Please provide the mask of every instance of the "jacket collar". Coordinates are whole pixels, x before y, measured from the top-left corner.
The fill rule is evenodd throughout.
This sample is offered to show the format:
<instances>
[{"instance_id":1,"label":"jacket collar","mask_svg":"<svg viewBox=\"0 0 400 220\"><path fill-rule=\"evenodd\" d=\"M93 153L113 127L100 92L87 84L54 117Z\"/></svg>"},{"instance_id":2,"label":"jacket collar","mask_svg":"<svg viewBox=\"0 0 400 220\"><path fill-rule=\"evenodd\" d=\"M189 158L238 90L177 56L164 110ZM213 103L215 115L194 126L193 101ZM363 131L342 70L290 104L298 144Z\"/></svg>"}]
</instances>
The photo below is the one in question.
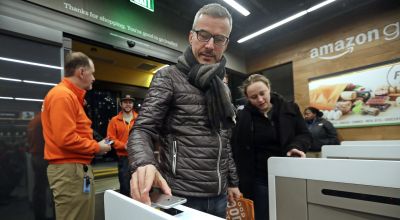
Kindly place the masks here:
<instances>
[{"instance_id":1,"label":"jacket collar","mask_svg":"<svg viewBox=\"0 0 400 220\"><path fill-rule=\"evenodd\" d=\"M117 119L121 121L123 121L123 113L121 110L118 114ZM131 121L131 123L137 118L138 114L136 111L132 111L133 117Z\"/></svg>"},{"instance_id":2,"label":"jacket collar","mask_svg":"<svg viewBox=\"0 0 400 220\"><path fill-rule=\"evenodd\" d=\"M295 109L291 107L293 105L289 105L287 104L291 102L285 101L284 97L277 93L273 92L272 94L271 92L271 102L273 105L276 111L280 112L282 114L296 115L296 113Z\"/></svg>"},{"instance_id":3,"label":"jacket collar","mask_svg":"<svg viewBox=\"0 0 400 220\"><path fill-rule=\"evenodd\" d=\"M69 80L67 78L63 78L62 82L60 84L66 87L74 93L77 97L81 105L83 106L84 102L84 99L86 92L87 91L78 87Z\"/></svg>"}]
</instances>

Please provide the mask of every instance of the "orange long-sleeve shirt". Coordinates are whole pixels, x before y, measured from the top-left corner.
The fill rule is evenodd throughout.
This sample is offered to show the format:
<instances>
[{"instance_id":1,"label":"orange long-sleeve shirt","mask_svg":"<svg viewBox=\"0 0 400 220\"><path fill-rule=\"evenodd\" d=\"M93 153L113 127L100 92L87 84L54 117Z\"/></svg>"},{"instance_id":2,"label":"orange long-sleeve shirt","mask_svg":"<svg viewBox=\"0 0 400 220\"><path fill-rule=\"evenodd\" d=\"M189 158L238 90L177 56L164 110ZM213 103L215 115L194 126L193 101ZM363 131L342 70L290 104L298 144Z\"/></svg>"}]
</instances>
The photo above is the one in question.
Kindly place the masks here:
<instances>
[{"instance_id":1,"label":"orange long-sleeve shirt","mask_svg":"<svg viewBox=\"0 0 400 220\"><path fill-rule=\"evenodd\" d=\"M128 152L125 148L125 146L128 140L130 130L131 130L133 126L138 115L139 114L134 111L133 112L133 117L129 124L126 123L123 119L123 113L121 112L110 120L108 125L107 134L108 138L114 141L113 147L114 147L118 156L128 156Z\"/></svg>"},{"instance_id":2,"label":"orange long-sleeve shirt","mask_svg":"<svg viewBox=\"0 0 400 220\"><path fill-rule=\"evenodd\" d=\"M43 132L45 143L44 157L51 164L76 163L89 164L93 158L95 153L99 152L99 145L93 138L93 131L91 128L91 120L89 119L84 111L83 102L86 91L79 88L70 82L68 79L64 78L60 83L49 91L44 100L42 110L42 120Z\"/></svg>"}]
</instances>

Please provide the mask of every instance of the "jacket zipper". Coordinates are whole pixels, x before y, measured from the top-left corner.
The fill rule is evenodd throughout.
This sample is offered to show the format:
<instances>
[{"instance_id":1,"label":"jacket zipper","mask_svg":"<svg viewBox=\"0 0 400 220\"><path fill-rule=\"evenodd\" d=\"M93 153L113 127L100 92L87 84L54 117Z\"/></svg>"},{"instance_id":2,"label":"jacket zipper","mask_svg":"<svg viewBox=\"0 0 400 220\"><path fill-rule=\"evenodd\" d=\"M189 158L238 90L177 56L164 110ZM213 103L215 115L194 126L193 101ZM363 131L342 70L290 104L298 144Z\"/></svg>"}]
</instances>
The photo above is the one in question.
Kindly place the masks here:
<instances>
[{"instance_id":1,"label":"jacket zipper","mask_svg":"<svg viewBox=\"0 0 400 220\"><path fill-rule=\"evenodd\" d=\"M176 174L176 170L177 154L177 142L175 141L173 141L173 147L172 151L173 155L172 166L172 172L175 176Z\"/></svg>"},{"instance_id":2,"label":"jacket zipper","mask_svg":"<svg viewBox=\"0 0 400 220\"><path fill-rule=\"evenodd\" d=\"M218 183L218 195L220 195L221 191L221 179L220 166L220 162L222 151L222 144L221 137L219 133L217 133L219 141L219 149L218 154L217 167Z\"/></svg>"}]
</instances>

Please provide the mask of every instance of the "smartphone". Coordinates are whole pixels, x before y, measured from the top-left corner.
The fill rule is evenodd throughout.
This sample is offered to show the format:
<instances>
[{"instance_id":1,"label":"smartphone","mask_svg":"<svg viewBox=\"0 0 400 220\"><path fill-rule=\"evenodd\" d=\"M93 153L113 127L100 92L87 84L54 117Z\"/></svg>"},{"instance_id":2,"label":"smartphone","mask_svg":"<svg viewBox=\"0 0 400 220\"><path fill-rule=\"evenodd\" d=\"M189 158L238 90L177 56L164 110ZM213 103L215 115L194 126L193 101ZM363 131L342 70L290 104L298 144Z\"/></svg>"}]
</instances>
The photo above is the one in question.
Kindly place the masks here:
<instances>
[{"instance_id":1,"label":"smartphone","mask_svg":"<svg viewBox=\"0 0 400 220\"><path fill-rule=\"evenodd\" d=\"M105 144L111 145L115 142L113 140L105 139Z\"/></svg>"},{"instance_id":2,"label":"smartphone","mask_svg":"<svg viewBox=\"0 0 400 220\"><path fill-rule=\"evenodd\" d=\"M159 190L152 190L152 192L150 192L150 197L152 204L153 207L165 209L169 209L175 206L185 203L188 200L185 198L174 196L172 196L161 193L161 191Z\"/></svg>"},{"instance_id":3,"label":"smartphone","mask_svg":"<svg viewBox=\"0 0 400 220\"><path fill-rule=\"evenodd\" d=\"M174 216L183 212L183 211L173 208L166 209L160 208L160 210L166 213Z\"/></svg>"}]
</instances>

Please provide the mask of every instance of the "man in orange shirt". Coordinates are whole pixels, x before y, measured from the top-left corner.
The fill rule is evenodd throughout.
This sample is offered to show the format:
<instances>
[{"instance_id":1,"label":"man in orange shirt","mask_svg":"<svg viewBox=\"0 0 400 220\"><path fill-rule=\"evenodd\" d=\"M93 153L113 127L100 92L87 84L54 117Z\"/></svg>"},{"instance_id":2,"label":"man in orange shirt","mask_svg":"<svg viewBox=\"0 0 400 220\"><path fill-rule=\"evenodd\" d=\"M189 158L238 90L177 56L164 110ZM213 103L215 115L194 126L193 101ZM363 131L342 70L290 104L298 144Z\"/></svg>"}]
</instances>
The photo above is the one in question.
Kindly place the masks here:
<instances>
[{"instance_id":1,"label":"man in orange shirt","mask_svg":"<svg viewBox=\"0 0 400 220\"><path fill-rule=\"evenodd\" d=\"M91 121L87 116L83 108L84 98L86 91L92 89L92 84L95 79L93 75L95 70L92 60L84 54L79 52L75 52L68 55L66 59L64 71L64 79L56 86L49 91L45 98L42 108L42 123L45 142L44 157L49 163L47 170L47 174L50 186L53 193L57 220L83 219L88 220L94 220L94 198L95 192L93 174L90 164L95 154L104 154L110 151L110 145L103 140L99 142L93 139L93 131L91 128Z\"/></svg>"},{"instance_id":2,"label":"man in orange shirt","mask_svg":"<svg viewBox=\"0 0 400 220\"><path fill-rule=\"evenodd\" d=\"M130 195L130 177L128 157L128 153L126 149L126 146L129 134L133 126L138 114L133 110L134 102L134 98L128 94L123 96L120 100L120 104L121 110L118 115L114 116L110 121L108 125L107 134L108 138L113 141L112 145L115 149L118 157L118 174L120 185L120 193L129 197Z\"/></svg>"}]
</instances>

